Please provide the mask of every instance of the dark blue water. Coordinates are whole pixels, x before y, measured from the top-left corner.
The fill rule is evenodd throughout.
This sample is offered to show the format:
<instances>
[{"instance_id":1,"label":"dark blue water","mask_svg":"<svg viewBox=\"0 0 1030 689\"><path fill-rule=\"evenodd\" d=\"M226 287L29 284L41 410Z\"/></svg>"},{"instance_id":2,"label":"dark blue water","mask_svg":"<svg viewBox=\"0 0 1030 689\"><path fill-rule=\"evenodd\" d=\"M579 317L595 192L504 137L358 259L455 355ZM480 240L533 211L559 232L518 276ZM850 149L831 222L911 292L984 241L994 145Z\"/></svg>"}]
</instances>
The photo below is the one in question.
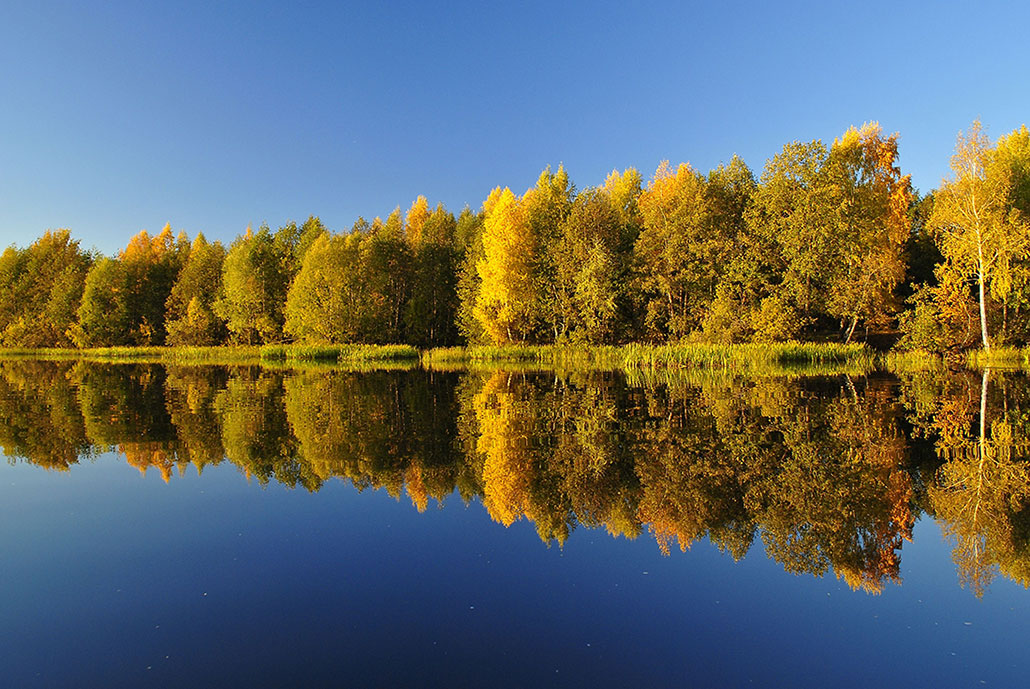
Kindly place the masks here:
<instances>
[{"instance_id":1,"label":"dark blue water","mask_svg":"<svg viewBox=\"0 0 1030 689\"><path fill-rule=\"evenodd\" d=\"M793 576L755 550L739 563L704 542L665 558L649 539L614 539L604 532L579 530L561 547L545 547L526 520L507 529L491 520L478 502L465 506L457 496L420 514L405 500L335 482L316 494L247 482L230 466L214 467L165 484L154 471L145 477L113 455L106 455L69 473L46 472L24 464L0 468L0 537L3 589L0 600L4 682L7 686L867 686L1021 686L1027 667L1024 645L1030 628L1030 595L1012 582L996 580L982 600L957 586L949 549L932 520L922 520L905 552L903 583L875 596L853 591L834 577Z\"/></svg>"},{"instance_id":2,"label":"dark blue water","mask_svg":"<svg viewBox=\"0 0 1030 689\"><path fill-rule=\"evenodd\" d=\"M900 582L889 581L878 595L852 588L832 572L794 574L756 541L739 562L704 539L664 556L646 527L636 539L611 536L605 528L574 528L563 544L542 542L535 523L524 517L507 527L494 520L478 495L465 501L456 491L420 513L405 492L394 498L384 488L359 490L353 481L330 477L317 491L250 479L229 461L173 473L168 483L153 467L143 475L118 452L106 451L60 472L19 459L0 467L0 682L11 687L546 686L1015 687L1026 683L1030 593L1010 577L997 575L981 595L960 584L951 540L942 537L940 521L924 511L901 549Z\"/></svg>"}]
</instances>

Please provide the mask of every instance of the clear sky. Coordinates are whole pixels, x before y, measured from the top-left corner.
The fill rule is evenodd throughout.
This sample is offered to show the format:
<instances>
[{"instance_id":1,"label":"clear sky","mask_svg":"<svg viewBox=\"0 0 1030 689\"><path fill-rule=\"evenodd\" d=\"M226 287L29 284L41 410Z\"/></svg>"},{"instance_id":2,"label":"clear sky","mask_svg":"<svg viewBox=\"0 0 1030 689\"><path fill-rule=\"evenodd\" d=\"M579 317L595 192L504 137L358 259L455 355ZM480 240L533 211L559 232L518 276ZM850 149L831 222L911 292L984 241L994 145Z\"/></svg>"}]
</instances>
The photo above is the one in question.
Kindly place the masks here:
<instances>
[{"instance_id":1,"label":"clear sky","mask_svg":"<svg viewBox=\"0 0 1030 689\"><path fill-rule=\"evenodd\" d=\"M945 175L957 132L979 116L993 138L1030 120L1027 37L1030 4L978 2L705 2L394 2L58 3L9 1L0 4L0 245L26 245L48 228L69 227L82 244L111 254L142 228L155 233L164 225L228 242L249 224L277 226L315 213L333 230L347 229L358 216L383 216L423 194L457 213L466 203L477 208L494 185L524 191L546 165L564 164L577 188L597 185L614 168L637 167L647 180L661 160L686 161L705 171L739 153L757 174L786 141L821 138L828 143L849 126L877 119L887 132L900 132L901 165L922 192L934 188Z\"/></svg>"}]
</instances>

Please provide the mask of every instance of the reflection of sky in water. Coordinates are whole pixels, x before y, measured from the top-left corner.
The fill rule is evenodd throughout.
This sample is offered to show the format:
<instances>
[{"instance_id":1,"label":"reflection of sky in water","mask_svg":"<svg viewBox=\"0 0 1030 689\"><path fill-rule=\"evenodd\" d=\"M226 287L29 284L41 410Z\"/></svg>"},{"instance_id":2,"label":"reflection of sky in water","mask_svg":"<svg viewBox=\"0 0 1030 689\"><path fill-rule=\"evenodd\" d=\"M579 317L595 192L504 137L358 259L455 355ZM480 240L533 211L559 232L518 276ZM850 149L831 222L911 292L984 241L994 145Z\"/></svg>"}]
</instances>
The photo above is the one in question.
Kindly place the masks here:
<instances>
[{"instance_id":1,"label":"reflection of sky in water","mask_svg":"<svg viewBox=\"0 0 1030 689\"><path fill-rule=\"evenodd\" d=\"M614 539L602 530L577 529L563 548L542 545L533 525L522 519L507 530L489 518L478 500L466 508L456 495L420 515L409 502L333 480L316 493L248 482L228 463L165 484L154 470L143 478L122 459L106 454L67 473L50 472L22 463L0 466L0 564L4 584L0 599L5 682L12 686L310 686L314 685L407 686L739 686L918 686L1016 686L1023 680L1030 599L1018 585L999 577L981 600L956 585L955 565L934 521L924 517L904 551L901 586L888 586L880 597L852 591L835 577L792 576L763 555L758 543L740 563L703 542L664 558L651 538Z\"/></svg>"}]
</instances>

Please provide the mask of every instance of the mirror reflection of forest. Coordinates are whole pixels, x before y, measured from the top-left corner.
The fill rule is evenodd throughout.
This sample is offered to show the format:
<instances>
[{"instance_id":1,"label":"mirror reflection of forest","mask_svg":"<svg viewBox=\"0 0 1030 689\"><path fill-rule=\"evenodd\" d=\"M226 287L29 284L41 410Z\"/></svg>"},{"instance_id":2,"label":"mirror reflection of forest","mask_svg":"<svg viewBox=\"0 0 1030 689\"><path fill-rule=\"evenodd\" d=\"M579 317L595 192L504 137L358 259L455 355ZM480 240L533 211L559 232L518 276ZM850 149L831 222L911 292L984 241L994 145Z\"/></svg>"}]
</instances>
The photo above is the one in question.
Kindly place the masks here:
<instances>
[{"instance_id":1,"label":"mirror reflection of forest","mask_svg":"<svg viewBox=\"0 0 1030 689\"><path fill-rule=\"evenodd\" d=\"M854 588L875 592L900 579L901 554L920 515L935 519L951 541L959 581L980 596L998 574L1030 586L1030 387L1023 376L993 372L927 372L856 377L738 377L698 373L655 376L606 372L416 371L401 372L283 371L251 367L104 365L79 362L0 361L0 445L8 458L62 471L111 450L142 472L158 472L167 482L188 469L229 462L252 480L316 491L333 477L409 499L418 511L445 500L481 501L491 518L507 526L523 518L533 523L543 542L563 544L576 527L603 528L614 537L650 537L664 553L706 539L734 558L742 558L757 544L789 573L835 574Z\"/></svg>"}]
</instances>

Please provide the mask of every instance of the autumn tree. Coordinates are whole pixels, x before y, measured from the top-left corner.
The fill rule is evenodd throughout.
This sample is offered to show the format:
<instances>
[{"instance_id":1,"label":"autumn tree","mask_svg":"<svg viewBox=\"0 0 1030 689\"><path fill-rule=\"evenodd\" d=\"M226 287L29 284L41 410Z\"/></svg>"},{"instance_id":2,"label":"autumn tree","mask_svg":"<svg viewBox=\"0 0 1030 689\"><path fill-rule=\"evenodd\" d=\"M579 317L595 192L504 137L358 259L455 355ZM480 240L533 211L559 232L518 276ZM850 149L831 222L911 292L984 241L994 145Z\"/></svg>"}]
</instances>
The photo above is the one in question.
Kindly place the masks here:
<instances>
[{"instance_id":1,"label":"autumn tree","mask_svg":"<svg viewBox=\"0 0 1030 689\"><path fill-rule=\"evenodd\" d=\"M204 235L199 232L192 244L187 258L166 302L167 343L172 346L209 346L223 343L227 334L224 323L214 312L214 303L222 285L222 271L226 253L220 242L208 243Z\"/></svg>"},{"instance_id":2,"label":"autumn tree","mask_svg":"<svg viewBox=\"0 0 1030 689\"><path fill-rule=\"evenodd\" d=\"M174 239L170 225L166 224L160 233L151 238L145 229L133 237L124 250L119 253L119 261L123 264L125 273L129 337L131 343L143 346L166 344L165 307L179 272L188 255L190 245L184 233Z\"/></svg>"},{"instance_id":3,"label":"autumn tree","mask_svg":"<svg viewBox=\"0 0 1030 689\"><path fill-rule=\"evenodd\" d=\"M48 231L24 250L10 247L0 256L0 342L7 347L66 347L72 344L70 330L76 321L86 275L93 258L80 250L78 241L72 240L68 230Z\"/></svg>"},{"instance_id":4,"label":"autumn tree","mask_svg":"<svg viewBox=\"0 0 1030 689\"><path fill-rule=\"evenodd\" d=\"M638 203L643 226L634 250L646 306L645 324L652 337L680 339L701 326L709 306L715 298L717 285L734 252L738 224L735 217L726 216L725 203L719 208L715 184L685 163L674 170L665 162L659 167L647 189L640 195Z\"/></svg>"},{"instance_id":5,"label":"autumn tree","mask_svg":"<svg viewBox=\"0 0 1030 689\"><path fill-rule=\"evenodd\" d=\"M538 316L538 285L533 271L537 254L537 245L523 204L508 188L502 189L493 190L484 205L483 258L476 264L481 283L476 301L475 314L483 329L495 343L501 344L525 341L534 329Z\"/></svg>"},{"instance_id":6,"label":"autumn tree","mask_svg":"<svg viewBox=\"0 0 1030 689\"><path fill-rule=\"evenodd\" d=\"M845 340L849 342L859 321L886 323L887 317L895 311L894 294L905 274L904 248L910 233L909 207L912 199L909 176L902 176L897 164L897 134L885 138L878 124L869 122L859 130L853 127L834 142L826 162L825 174L831 215L839 250L828 283L827 310L829 315L849 323Z\"/></svg>"},{"instance_id":7,"label":"autumn tree","mask_svg":"<svg viewBox=\"0 0 1030 689\"><path fill-rule=\"evenodd\" d=\"M425 197L419 196L406 216L405 231L414 262L410 294L404 317L407 342L421 346L437 346L453 344L457 336L455 320L458 305L457 286L457 272L460 255L456 242L457 223L453 215L440 204L430 213Z\"/></svg>"},{"instance_id":8,"label":"autumn tree","mask_svg":"<svg viewBox=\"0 0 1030 689\"><path fill-rule=\"evenodd\" d=\"M1026 187L1025 172L1030 150L1025 144L1026 135L1014 133L1005 143L1003 152L992 146L979 121L975 121L968 132L959 134L951 163L952 177L944 181L937 192L929 225L939 235L941 250L950 267L960 276L975 281L978 301L981 341L984 349L990 351L991 343L988 322L988 298L1006 301L1012 288L1014 265L1026 255L1030 238L1030 223L1016 203Z\"/></svg>"},{"instance_id":9,"label":"autumn tree","mask_svg":"<svg viewBox=\"0 0 1030 689\"><path fill-rule=\"evenodd\" d=\"M77 347L96 347L126 345L133 344L128 301L130 297L129 284L124 264L117 259L102 258L91 267L86 277L81 302L77 312L77 322L72 329L72 337Z\"/></svg>"},{"instance_id":10,"label":"autumn tree","mask_svg":"<svg viewBox=\"0 0 1030 689\"><path fill-rule=\"evenodd\" d=\"M398 206L384 222L376 218L367 232L362 234L363 238L360 245L362 282L368 298L365 322L366 341L374 343L398 343L404 340L404 315L412 284L412 252L404 237L403 220Z\"/></svg>"},{"instance_id":11,"label":"autumn tree","mask_svg":"<svg viewBox=\"0 0 1030 689\"><path fill-rule=\"evenodd\" d=\"M482 238L484 213L472 211L467 205L457 219L455 233L455 241L460 257L457 267L456 286L456 294L458 302L455 316L458 335L467 344L482 344L487 337L482 324L476 316L476 306L481 286L481 279L477 265L485 258Z\"/></svg>"},{"instance_id":12,"label":"autumn tree","mask_svg":"<svg viewBox=\"0 0 1030 689\"><path fill-rule=\"evenodd\" d=\"M308 343L342 343L359 341L363 334L361 330L364 309L359 261L360 261L359 236L336 236L321 234L305 253L301 268L288 293L285 311L285 331L298 341Z\"/></svg>"},{"instance_id":13,"label":"autumn tree","mask_svg":"<svg viewBox=\"0 0 1030 689\"><path fill-rule=\"evenodd\" d=\"M283 268L285 261L282 246L289 243L280 242L278 247L275 238L267 226L262 226L256 234L249 227L246 233L233 242L224 261L222 271L222 292L213 305L214 314L224 320L233 340L242 344L256 344L276 342L282 340L283 310L289 279Z\"/></svg>"}]
</instances>

